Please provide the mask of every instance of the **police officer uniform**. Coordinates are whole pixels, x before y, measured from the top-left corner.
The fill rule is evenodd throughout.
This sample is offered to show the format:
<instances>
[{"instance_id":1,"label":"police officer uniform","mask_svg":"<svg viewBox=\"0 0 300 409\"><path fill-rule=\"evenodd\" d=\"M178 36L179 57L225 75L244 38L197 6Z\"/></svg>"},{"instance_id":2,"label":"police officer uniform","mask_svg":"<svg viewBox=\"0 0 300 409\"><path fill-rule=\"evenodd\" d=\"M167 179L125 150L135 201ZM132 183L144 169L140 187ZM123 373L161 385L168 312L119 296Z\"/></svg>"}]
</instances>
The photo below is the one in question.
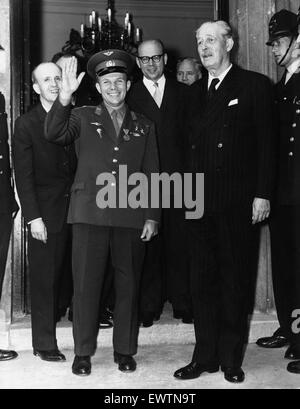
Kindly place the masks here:
<instances>
[{"instance_id":1,"label":"police officer uniform","mask_svg":"<svg viewBox=\"0 0 300 409\"><path fill-rule=\"evenodd\" d=\"M11 182L11 176L8 141L7 116L5 110L5 100L3 95L0 91L0 299L1 297L2 287L4 278L9 244L12 226L12 214L18 210L18 206L15 200ZM0 350L0 361L16 358L17 354L12 351L6 351Z\"/></svg>"},{"instance_id":2,"label":"police officer uniform","mask_svg":"<svg viewBox=\"0 0 300 409\"><path fill-rule=\"evenodd\" d=\"M275 199L270 220L271 246L272 256L272 274L276 307L280 328L270 337L260 339L256 342L260 347L271 348L281 347L289 342L290 346L286 352L285 357L289 359L300 359L300 334L294 330L293 323L296 317L292 313L300 308L300 132L300 72L289 73L287 69L281 80L275 86L275 100L277 113L279 134L278 149L277 187ZM272 17L269 26L269 40L266 45L272 45L273 41L283 37L291 37L291 45L297 34L297 18L295 14L286 10L281 10Z\"/></svg>"},{"instance_id":3,"label":"police officer uniform","mask_svg":"<svg viewBox=\"0 0 300 409\"><path fill-rule=\"evenodd\" d=\"M47 116L46 125L46 138L51 141L65 145L75 140L78 157L78 166L72 190L68 220L73 226L73 255L74 307L73 328L76 355L73 366L73 373L80 375L89 375L91 367L89 357L95 354L98 329L98 315L101 290L109 254L114 268L114 279L116 296L114 314L113 344L116 363L119 356L131 357L137 352L137 338L138 330L137 305L139 283L144 254L144 244L140 238L145 220L159 220L160 209L122 207L119 203L119 173L121 164L127 166L128 177L135 172L142 172L150 178L151 173L158 172L158 155L153 124L142 115L129 110L127 106L123 106L123 121L117 133L108 109L104 103L96 107L87 106L71 110L70 106L63 106L58 98ZM89 75L96 81L96 77L113 72L129 72L133 65L130 55L121 50L107 50L96 54L90 59L87 67ZM101 209L101 178L102 174L111 175L110 186L116 194L116 203ZM134 364L130 364L126 369L135 370ZM134 187L128 185L128 192Z\"/></svg>"}]
</instances>

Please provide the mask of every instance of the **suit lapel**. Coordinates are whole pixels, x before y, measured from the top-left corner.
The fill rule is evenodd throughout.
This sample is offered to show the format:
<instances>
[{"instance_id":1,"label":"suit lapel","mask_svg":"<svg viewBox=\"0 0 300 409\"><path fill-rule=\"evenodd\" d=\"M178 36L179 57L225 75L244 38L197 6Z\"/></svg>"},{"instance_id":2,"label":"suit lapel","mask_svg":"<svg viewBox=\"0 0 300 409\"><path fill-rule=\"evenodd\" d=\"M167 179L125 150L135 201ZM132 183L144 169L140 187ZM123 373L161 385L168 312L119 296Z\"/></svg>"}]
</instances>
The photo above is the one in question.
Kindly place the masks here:
<instances>
[{"instance_id":1,"label":"suit lapel","mask_svg":"<svg viewBox=\"0 0 300 409\"><path fill-rule=\"evenodd\" d=\"M160 109L161 112L166 112L164 111L168 110L169 101L173 101L173 103L175 98L176 100L176 95L172 86L171 82L167 79L166 80L165 87L162 102Z\"/></svg>"},{"instance_id":2,"label":"suit lapel","mask_svg":"<svg viewBox=\"0 0 300 409\"><path fill-rule=\"evenodd\" d=\"M101 105L96 108L95 113L95 114L99 116L100 122L103 128L104 134L111 139L112 139L115 144L117 143L118 139L112 120L109 113L104 104L103 102Z\"/></svg>"},{"instance_id":3,"label":"suit lapel","mask_svg":"<svg viewBox=\"0 0 300 409\"><path fill-rule=\"evenodd\" d=\"M136 96L136 101L137 105L143 107L143 113L144 111L146 116L149 112L151 113L151 117L148 118L157 123L159 121L160 117L160 109L147 89L144 84L142 80L140 83L139 91Z\"/></svg>"}]
</instances>

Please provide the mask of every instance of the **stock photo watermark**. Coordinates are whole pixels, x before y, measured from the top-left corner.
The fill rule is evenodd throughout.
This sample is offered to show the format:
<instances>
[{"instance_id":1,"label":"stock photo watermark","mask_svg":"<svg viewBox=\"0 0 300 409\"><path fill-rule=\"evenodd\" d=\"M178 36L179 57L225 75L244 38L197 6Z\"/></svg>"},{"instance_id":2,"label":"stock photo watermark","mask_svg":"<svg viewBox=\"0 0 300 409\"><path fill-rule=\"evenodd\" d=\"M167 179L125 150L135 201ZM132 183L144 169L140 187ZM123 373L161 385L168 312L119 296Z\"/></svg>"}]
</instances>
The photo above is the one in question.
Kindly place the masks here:
<instances>
[{"instance_id":1,"label":"stock photo watermark","mask_svg":"<svg viewBox=\"0 0 300 409\"><path fill-rule=\"evenodd\" d=\"M299 334L300 332L300 309L295 309L292 313L292 318L294 318L294 321L292 323L292 330L293 334Z\"/></svg>"},{"instance_id":2,"label":"stock photo watermark","mask_svg":"<svg viewBox=\"0 0 300 409\"><path fill-rule=\"evenodd\" d=\"M128 169L127 165L120 165L118 171L113 174L109 172L105 172L98 175L96 182L96 186L102 186L99 190L96 197L96 204L100 209L111 208L129 208L133 209L142 208L146 209L149 208L156 209L161 208L166 209L171 208L186 209L185 214L185 218L189 220L199 219L203 216L204 210L204 173L198 173L194 174L188 173L181 174L177 173L170 174L166 173L151 173L150 177L141 172L136 172L128 175Z\"/></svg>"}]
</instances>

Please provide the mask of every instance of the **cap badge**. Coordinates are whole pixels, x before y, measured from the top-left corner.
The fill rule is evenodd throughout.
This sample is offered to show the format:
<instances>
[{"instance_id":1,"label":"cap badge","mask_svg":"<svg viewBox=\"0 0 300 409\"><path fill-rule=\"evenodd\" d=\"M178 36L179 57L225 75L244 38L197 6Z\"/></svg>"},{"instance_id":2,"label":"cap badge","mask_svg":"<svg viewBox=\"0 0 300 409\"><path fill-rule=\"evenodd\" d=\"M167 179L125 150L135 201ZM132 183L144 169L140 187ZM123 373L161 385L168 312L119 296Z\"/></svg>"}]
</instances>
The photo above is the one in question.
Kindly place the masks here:
<instances>
[{"instance_id":1,"label":"cap badge","mask_svg":"<svg viewBox=\"0 0 300 409\"><path fill-rule=\"evenodd\" d=\"M104 55L109 56L113 54L113 51L108 51L103 53Z\"/></svg>"},{"instance_id":2,"label":"cap badge","mask_svg":"<svg viewBox=\"0 0 300 409\"><path fill-rule=\"evenodd\" d=\"M110 60L106 62L106 67L111 67L116 66L116 65L115 61L111 60Z\"/></svg>"}]
</instances>

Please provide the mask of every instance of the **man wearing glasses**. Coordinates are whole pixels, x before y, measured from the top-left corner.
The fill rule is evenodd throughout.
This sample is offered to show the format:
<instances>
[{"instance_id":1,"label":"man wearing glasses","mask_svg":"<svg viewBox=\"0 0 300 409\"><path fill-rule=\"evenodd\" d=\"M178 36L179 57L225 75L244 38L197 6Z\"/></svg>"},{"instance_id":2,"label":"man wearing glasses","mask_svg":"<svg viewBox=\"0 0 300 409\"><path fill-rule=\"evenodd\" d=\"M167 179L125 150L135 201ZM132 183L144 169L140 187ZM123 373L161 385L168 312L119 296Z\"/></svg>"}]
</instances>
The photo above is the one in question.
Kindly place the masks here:
<instances>
[{"instance_id":1,"label":"man wearing glasses","mask_svg":"<svg viewBox=\"0 0 300 409\"><path fill-rule=\"evenodd\" d=\"M185 100L188 87L172 79L166 77L164 73L168 58L161 40L146 40L139 45L136 62L143 75L143 79L133 85L128 95L128 102L132 109L143 114L155 123L160 160L161 172L173 173L182 171L183 167L184 141L184 114ZM184 322L193 322L190 310L190 298L188 294L187 264L185 259L184 242L184 214L182 209L172 209L173 197L171 192L171 209L163 209L163 219L161 232L151 243L147 243L141 290L141 314L140 319L144 327L152 326L154 320L159 318L166 297L172 304L175 318L182 318ZM166 283L166 295L162 283Z\"/></svg>"}]
</instances>

